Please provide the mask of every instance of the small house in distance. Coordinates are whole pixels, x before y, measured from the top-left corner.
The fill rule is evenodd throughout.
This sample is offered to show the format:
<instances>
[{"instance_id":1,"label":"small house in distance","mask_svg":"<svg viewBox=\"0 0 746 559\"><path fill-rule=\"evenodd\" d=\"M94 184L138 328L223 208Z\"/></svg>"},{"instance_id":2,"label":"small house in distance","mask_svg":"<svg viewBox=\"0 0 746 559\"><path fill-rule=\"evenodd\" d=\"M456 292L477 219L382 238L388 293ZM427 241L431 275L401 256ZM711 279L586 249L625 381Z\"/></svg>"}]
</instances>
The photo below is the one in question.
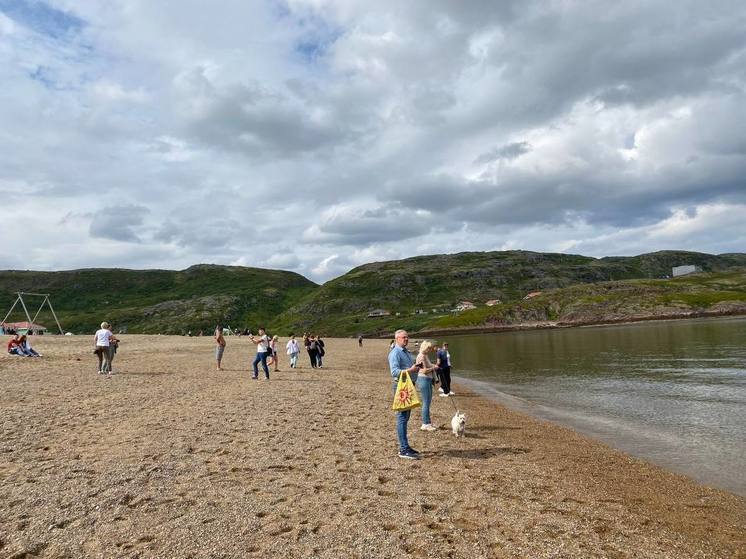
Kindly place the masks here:
<instances>
[{"instance_id":1,"label":"small house in distance","mask_svg":"<svg viewBox=\"0 0 746 559\"><path fill-rule=\"evenodd\" d=\"M491 299L493 300L489 300L484 304L487 306L494 306L500 304L501 304L501 300L497 299Z\"/></svg>"},{"instance_id":2,"label":"small house in distance","mask_svg":"<svg viewBox=\"0 0 746 559\"><path fill-rule=\"evenodd\" d=\"M524 296L523 300L528 300L537 296L541 295L543 293L540 291L534 291L536 292L531 292Z\"/></svg>"},{"instance_id":3,"label":"small house in distance","mask_svg":"<svg viewBox=\"0 0 746 559\"><path fill-rule=\"evenodd\" d=\"M379 317L390 316L391 312L384 309L375 309L371 311L370 311L367 316L369 318L375 318Z\"/></svg>"},{"instance_id":4,"label":"small house in distance","mask_svg":"<svg viewBox=\"0 0 746 559\"><path fill-rule=\"evenodd\" d=\"M694 273L702 272L703 271L700 266L692 265L684 265L680 266L672 267L672 276L677 277Z\"/></svg>"},{"instance_id":5,"label":"small house in distance","mask_svg":"<svg viewBox=\"0 0 746 559\"><path fill-rule=\"evenodd\" d=\"M477 306L473 303L468 301L462 301L456 306L455 310L458 311L463 311L473 309L477 308L475 307Z\"/></svg>"}]
</instances>

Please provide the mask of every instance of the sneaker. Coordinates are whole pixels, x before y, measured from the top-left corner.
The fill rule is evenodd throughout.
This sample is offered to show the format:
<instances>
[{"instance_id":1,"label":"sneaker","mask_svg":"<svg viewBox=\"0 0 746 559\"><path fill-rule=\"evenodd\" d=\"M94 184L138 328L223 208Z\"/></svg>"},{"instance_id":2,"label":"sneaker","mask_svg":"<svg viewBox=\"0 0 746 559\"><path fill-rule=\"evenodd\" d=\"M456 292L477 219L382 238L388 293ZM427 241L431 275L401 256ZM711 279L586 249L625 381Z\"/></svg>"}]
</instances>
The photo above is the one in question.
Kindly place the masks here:
<instances>
[{"instance_id":1,"label":"sneaker","mask_svg":"<svg viewBox=\"0 0 746 559\"><path fill-rule=\"evenodd\" d=\"M442 393L438 395L441 397L448 397L449 395L450 394Z\"/></svg>"},{"instance_id":2,"label":"sneaker","mask_svg":"<svg viewBox=\"0 0 746 559\"><path fill-rule=\"evenodd\" d=\"M265 377L264 379L265 381L269 381L270 379L270 377Z\"/></svg>"},{"instance_id":3,"label":"sneaker","mask_svg":"<svg viewBox=\"0 0 746 559\"><path fill-rule=\"evenodd\" d=\"M251 376L251 380L257 380L258 378L258 376Z\"/></svg>"},{"instance_id":4,"label":"sneaker","mask_svg":"<svg viewBox=\"0 0 746 559\"><path fill-rule=\"evenodd\" d=\"M451 391L448 394L448 396L454 396L456 395L455 392Z\"/></svg>"},{"instance_id":5,"label":"sneaker","mask_svg":"<svg viewBox=\"0 0 746 559\"><path fill-rule=\"evenodd\" d=\"M438 390L441 394L445 392L444 391L442 387L441 386Z\"/></svg>"},{"instance_id":6,"label":"sneaker","mask_svg":"<svg viewBox=\"0 0 746 559\"><path fill-rule=\"evenodd\" d=\"M400 451L398 455L401 458L413 460L417 460L421 458L419 454L410 449L405 449L407 450Z\"/></svg>"},{"instance_id":7,"label":"sneaker","mask_svg":"<svg viewBox=\"0 0 746 559\"><path fill-rule=\"evenodd\" d=\"M435 425L431 424L424 424L421 426L421 430L426 431L433 431L437 430L437 427Z\"/></svg>"},{"instance_id":8,"label":"sneaker","mask_svg":"<svg viewBox=\"0 0 746 559\"><path fill-rule=\"evenodd\" d=\"M422 455L421 454L420 452L416 450L411 447L409 447L408 450L418 455Z\"/></svg>"}]
</instances>

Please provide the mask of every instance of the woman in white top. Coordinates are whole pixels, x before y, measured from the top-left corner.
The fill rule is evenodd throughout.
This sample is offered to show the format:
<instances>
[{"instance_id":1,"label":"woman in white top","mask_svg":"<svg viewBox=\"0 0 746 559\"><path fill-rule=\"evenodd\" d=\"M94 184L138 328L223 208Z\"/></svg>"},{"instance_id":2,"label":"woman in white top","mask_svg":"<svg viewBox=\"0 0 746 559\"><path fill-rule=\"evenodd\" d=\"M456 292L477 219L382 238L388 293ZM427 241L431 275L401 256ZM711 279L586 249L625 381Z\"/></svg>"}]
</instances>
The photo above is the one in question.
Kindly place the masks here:
<instances>
[{"instance_id":1,"label":"woman in white top","mask_svg":"<svg viewBox=\"0 0 746 559\"><path fill-rule=\"evenodd\" d=\"M277 335L274 335L269 343L269 354L271 357L271 363L267 363L273 365L273 372L279 372L278 364L279 362L277 349L278 337Z\"/></svg>"},{"instance_id":2,"label":"woman in white top","mask_svg":"<svg viewBox=\"0 0 746 559\"><path fill-rule=\"evenodd\" d=\"M110 341L113 335L109 328L110 326L108 322L102 322L101 327L95 334L94 338L95 352L98 358L99 368L98 373L110 375L111 371L110 345Z\"/></svg>"},{"instance_id":3,"label":"woman in white top","mask_svg":"<svg viewBox=\"0 0 746 559\"><path fill-rule=\"evenodd\" d=\"M430 405L432 400L433 380L433 373L437 368L430 361L427 354L434 349L433 342L426 340L420 344L419 352L416 358L415 363L419 370L416 382L416 388L420 394L422 402L422 423L421 430L428 431L433 431L438 428L432 424L430 416Z\"/></svg>"},{"instance_id":4,"label":"woman in white top","mask_svg":"<svg viewBox=\"0 0 746 559\"><path fill-rule=\"evenodd\" d=\"M290 364L291 368L296 368L298 356L300 352L300 348L298 343L293 335L286 345L287 354L290 356Z\"/></svg>"}]
</instances>

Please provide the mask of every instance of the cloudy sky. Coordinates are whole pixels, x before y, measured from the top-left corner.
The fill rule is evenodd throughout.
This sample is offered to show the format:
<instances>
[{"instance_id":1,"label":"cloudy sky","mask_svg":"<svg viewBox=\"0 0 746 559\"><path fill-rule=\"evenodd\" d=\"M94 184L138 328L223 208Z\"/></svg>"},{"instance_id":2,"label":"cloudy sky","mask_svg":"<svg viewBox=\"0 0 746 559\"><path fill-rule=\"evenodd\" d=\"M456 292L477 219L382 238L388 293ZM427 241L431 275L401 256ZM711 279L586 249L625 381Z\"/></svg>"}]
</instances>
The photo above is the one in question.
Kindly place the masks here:
<instances>
[{"instance_id":1,"label":"cloudy sky","mask_svg":"<svg viewBox=\"0 0 746 559\"><path fill-rule=\"evenodd\" d=\"M183 268L199 262L290 269L320 283L365 262L447 252L517 249L579 253L593 256L637 254L662 249L686 249L714 253L746 251L746 2L734 1L452 0L211 0L0 0L0 215L3 229L0 268L53 270L86 267Z\"/></svg>"}]
</instances>

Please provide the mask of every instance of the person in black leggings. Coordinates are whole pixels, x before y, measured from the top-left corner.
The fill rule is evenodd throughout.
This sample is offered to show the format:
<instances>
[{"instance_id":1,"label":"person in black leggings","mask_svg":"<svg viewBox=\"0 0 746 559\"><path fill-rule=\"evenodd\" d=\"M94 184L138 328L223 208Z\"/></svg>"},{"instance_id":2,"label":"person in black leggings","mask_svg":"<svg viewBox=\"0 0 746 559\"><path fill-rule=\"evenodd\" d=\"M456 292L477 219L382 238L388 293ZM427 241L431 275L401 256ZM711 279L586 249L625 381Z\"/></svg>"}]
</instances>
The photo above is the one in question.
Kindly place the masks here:
<instances>
[{"instance_id":1,"label":"person in black leggings","mask_svg":"<svg viewBox=\"0 0 746 559\"><path fill-rule=\"evenodd\" d=\"M438 374L440 378L442 392L441 396L445 396L454 395L451 391L451 368L450 355L448 349L448 343L444 343L437 353L437 360Z\"/></svg>"}]
</instances>

